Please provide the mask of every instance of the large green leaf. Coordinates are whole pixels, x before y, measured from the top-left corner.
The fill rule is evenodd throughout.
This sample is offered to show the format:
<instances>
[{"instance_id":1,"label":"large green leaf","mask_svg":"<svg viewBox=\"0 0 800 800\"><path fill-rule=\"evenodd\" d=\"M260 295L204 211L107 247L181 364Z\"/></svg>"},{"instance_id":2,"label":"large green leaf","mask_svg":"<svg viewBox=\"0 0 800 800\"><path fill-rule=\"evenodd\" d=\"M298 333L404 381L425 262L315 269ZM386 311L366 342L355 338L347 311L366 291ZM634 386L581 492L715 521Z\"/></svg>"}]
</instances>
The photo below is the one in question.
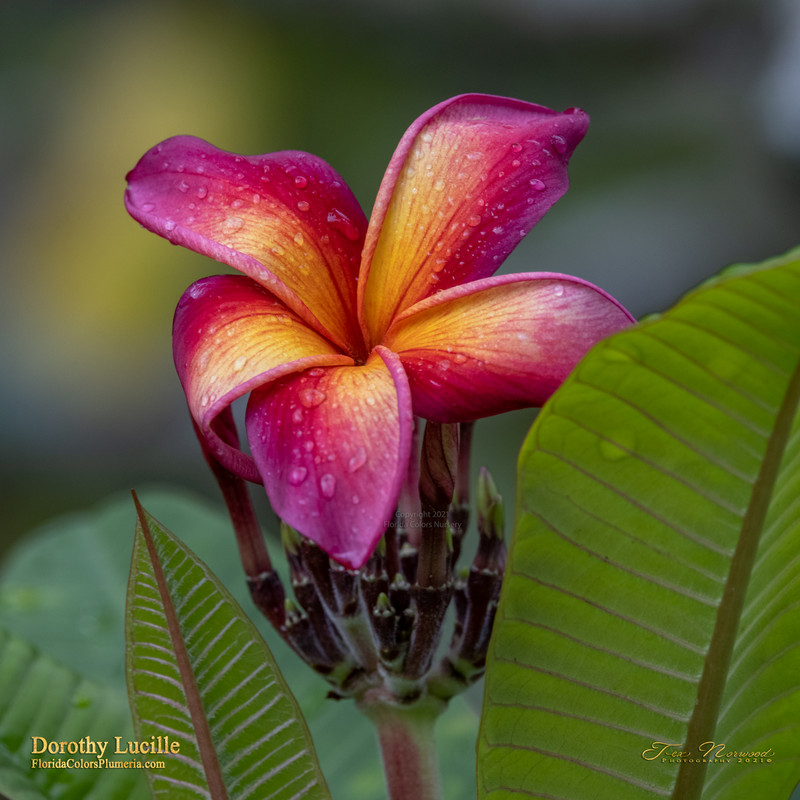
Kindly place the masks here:
<instances>
[{"instance_id":1,"label":"large green leaf","mask_svg":"<svg viewBox=\"0 0 800 800\"><path fill-rule=\"evenodd\" d=\"M28 643L0 627L0 796L18 800L141 800L149 796L143 774L133 769L98 767L101 758L113 760L114 736L126 737L132 733L127 705L117 693L86 680L40 653ZM84 753L51 753L50 747L59 748L58 742L74 743ZM81 762L74 766L69 760Z\"/></svg>"},{"instance_id":2,"label":"large green leaf","mask_svg":"<svg viewBox=\"0 0 800 800\"><path fill-rule=\"evenodd\" d=\"M659 798L724 800L788 798L800 778L800 367L800 250L759 266L733 268L694 292L670 311L603 342L590 353L537 417L520 458L517 522L489 660L479 750L479 796L485 798L533 797L604 800ZM768 753L766 757L702 763L702 743L722 745L721 751Z\"/></svg>"},{"instance_id":3,"label":"large green leaf","mask_svg":"<svg viewBox=\"0 0 800 800\"><path fill-rule=\"evenodd\" d=\"M0 622L30 640L40 649L84 675L114 687L122 705L127 705L124 675L124 614L126 583L131 563L129 542L135 516L129 491L110 497L90 510L60 517L25 536L0 570ZM253 606L246 587L231 525L220 506L174 487L169 489L144 489L138 494L147 509L171 528L216 574L250 615L267 642L302 709L314 739L320 763L334 798L372 800L386 791L374 729L350 701L336 702L326 699L328 685L290 650ZM456 697L435 727L446 800L460 800L475 794L475 736L478 716L461 697ZM271 540L270 549L280 571L284 566L279 548Z\"/></svg>"},{"instance_id":4,"label":"large green leaf","mask_svg":"<svg viewBox=\"0 0 800 800\"><path fill-rule=\"evenodd\" d=\"M236 800L307 798L330 798L305 721L265 642L228 591L198 558L148 514L140 509L128 593L126 637L128 686L138 739L155 741L167 751L164 768L147 771L154 796L173 799L203 797Z\"/></svg>"}]
</instances>

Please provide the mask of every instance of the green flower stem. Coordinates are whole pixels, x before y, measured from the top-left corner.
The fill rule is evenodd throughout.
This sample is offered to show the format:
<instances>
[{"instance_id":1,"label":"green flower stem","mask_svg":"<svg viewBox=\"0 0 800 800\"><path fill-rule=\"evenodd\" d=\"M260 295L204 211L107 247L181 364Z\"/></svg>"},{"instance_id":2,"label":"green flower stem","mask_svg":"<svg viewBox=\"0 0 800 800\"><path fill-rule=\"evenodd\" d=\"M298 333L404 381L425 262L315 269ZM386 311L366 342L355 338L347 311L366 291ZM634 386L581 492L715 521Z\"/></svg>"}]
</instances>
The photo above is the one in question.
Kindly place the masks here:
<instances>
[{"instance_id":1,"label":"green flower stem","mask_svg":"<svg viewBox=\"0 0 800 800\"><path fill-rule=\"evenodd\" d=\"M386 779L389 800L441 800L442 796L434 736L435 721L446 704L429 696L411 705L403 706L382 701L370 702L369 694L359 704L361 709L376 727Z\"/></svg>"}]
</instances>

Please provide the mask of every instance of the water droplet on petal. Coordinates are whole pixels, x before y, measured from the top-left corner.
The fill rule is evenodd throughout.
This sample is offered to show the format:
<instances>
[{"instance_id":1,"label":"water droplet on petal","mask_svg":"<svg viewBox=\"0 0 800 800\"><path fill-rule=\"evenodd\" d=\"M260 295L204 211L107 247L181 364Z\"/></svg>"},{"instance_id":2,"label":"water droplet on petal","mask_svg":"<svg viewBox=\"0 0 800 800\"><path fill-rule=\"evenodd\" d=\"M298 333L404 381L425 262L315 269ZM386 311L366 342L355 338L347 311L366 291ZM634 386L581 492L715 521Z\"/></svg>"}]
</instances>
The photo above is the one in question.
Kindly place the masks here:
<instances>
[{"instance_id":1,"label":"water droplet on petal","mask_svg":"<svg viewBox=\"0 0 800 800\"><path fill-rule=\"evenodd\" d=\"M178 183L177 188L178 188L180 192L184 193L188 192L189 188L190 188L189 185L186 181L182 180Z\"/></svg>"},{"instance_id":2,"label":"water droplet on petal","mask_svg":"<svg viewBox=\"0 0 800 800\"><path fill-rule=\"evenodd\" d=\"M244 221L241 217L231 216L226 219L223 225L223 229L225 233L234 233L240 230L245 225Z\"/></svg>"},{"instance_id":3,"label":"water droplet on petal","mask_svg":"<svg viewBox=\"0 0 800 800\"><path fill-rule=\"evenodd\" d=\"M303 235L301 232L297 232L294 236L293 238L295 243L299 245L303 245L304 239Z\"/></svg>"},{"instance_id":4,"label":"water droplet on petal","mask_svg":"<svg viewBox=\"0 0 800 800\"><path fill-rule=\"evenodd\" d=\"M530 186L536 191L545 191L546 187L545 183L539 179L530 179Z\"/></svg>"},{"instance_id":5,"label":"water droplet on petal","mask_svg":"<svg viewBox=\"0 0 800 800\"><path fill-rule=\"evenodd\" d=\"M346 237L349 241L356 241L360 236L359 230L353 222L343 212L338 209L332 208L327 215L327 222Z\"/></svg>"},{"instance_id":6,"label":"water droplet on petal","mask_svg":"<svg viewBox=\"0 0 800 800\"><path fill-rule=\"evenodd\" d=\"M348 460L348 469L350 473L354 473L366 463L367 457L367 453L363 447L359 447L353 456Z\"/></svg>"},{"instance_id":7,"label":"water droplet on petal","mask_svg":"<svg viewBox=\"0 0 800 800\"><path fill-rule=\"evenodd\" d=\"M301 188L305 188L308 184L308 180L305 176L299 175L294 178L294 183L296 187Z\"/></svg>"},{"instance_id":8,"label":"water droplet on petal","mask_svg":"<svg viewBox=\"0 0 800 800\"><path fill-rule=\"evenodd\" d=\"M326 398L326 394L322 391L312 388L301 390L299 395L301 404L307 408L313 408L321 404Z\"/></svg>"},{"instance_id":9,"label":"water droplet on petal","mask_svg":"<svg viewBox=\"0 0 800 800\"><path fill-rule=\"evenodd\" d=\"M553 288L553 294L558 297L563 296L564 292L564 287L560 284L556 284Z\"/></svg>"},{"instance_id":10,"label":"water droplet on petal","mask_svg":"<svg viewBox=\"0 0 800 800\"><path fill-rule=\"evenodd\" d=\"M166 220L164 226L166 230L166 231L171 232L176 228L176 225L175 221L171 220Z\"/></svg>"},{"instance_id":11,"label":"water droplet on petal","mask_svg":"<svg viewBox=\"0 0 800 800\"><path fill-rule=\"evenodd\" d=\"M243 356L239 356L235 361L233 367L235 371L239 371L243 369L247 362L247 357Z\"/></svg>"},{"instance_id":12,"label":"water droplet on petal","mask_svg":"<svg viewBox=\"0 0 800 800\"><path fill-rule=\"evenodd\" d=\"M304 416L304 412L301 408L297 408L293 411L292 418L295 423L299 423L303 421Z\"/></svg>"},{"instance_id":13,"label":"water droplet on petal","mask_svg":"<svg viewBox=\"0 0 800 800\"><path fill-rule=\"evenodd\" d=\"M291 470L288 477L289 483L293 486L298 486L306 480L309 471L304 466L298 466Z\"/></svg>"},{"instance_id":14,"label":"water droplet on petal","mask_svg":"<svg viewBox=\"0 0 800 800\"><path fill-rule=\"evenodd\" d=\"M320 489L323 496L329 499L334 496L336 489L336 477L329 473L325 473L320 479Z\"/></svg>"},{"instance_id":15,"label":"water droplet on petal","mask_svg":"<svg viewBox=\"0 0 800 800\"><path fill-rule=\"evenodd\" d=\"M155 203L147 202L149 203L144 203L142 206L142 211L146 212L147 213L153 211L155 207Z\"/></svg>"},{"instance_id":16,"label":"water droplet on petal","mask_svg":"<svg viewBox=\"0 0 800 800\"><path fill-rule=\"evenodd\" d=\"M522 150L522 146L519 142L515 142L511 144L511 149L515 152L519 152Z\"/></svg>"},{"instance_id":17,"label":"water droplet on petal","mask_svg":"<svg viewBox=\"0 0 800 800\"><path fill-rule=\"evenodd\" d=\"M476 226L480 225L482 219L480 215L475 214L470 216L467 220L467 224L472 227L476 227Z\"/></svg>"},{"instance_id":18,"label":"water droplet on petal","mask_svg":"<svg viewBox=\"0 0 800 800\"><path fill-rule=\"evenodd\" d=\"M459 353L454 355L454 359L455 363L459 364L463 364L467 361L467 357L463 354Z\"/></svg>"},{"instance_id":19,"label":"water droplet on petal","mask_svg":"<svg viewBox=\"0 0 800 800\"><path fill-rule=\"evenodd\" d=\"M205 186L200 186L197 190L197 197L200 199L204 199L208 194L208 188Z\"/></svg>"},{"instance_id":20,"label":"water droplet on petal","mask_svg":"<svg viewBox=\"0 0 800 800\"><path fill-rule=\"evenodd\" d=\"M553 135L551 138L551 142L553 147L557 152L561 154L565 153L567 147L567 143L563 136L557 135Z\"/></svg>"},{"instance_id":21,"label":"water droplet on petal","mask_svg":"<svg viewBox=\"0 0 800 800\"><path fill-rule=\"evenodd\" d=\"M310 204L306 201L299 201L297 204L298 211L299 210L304 212L309 210L310 206Z\"/></svg>"},{"instance_id":22,"label":"water droplet on petal","mask_svg":"<svg viewBox=\"0 0 800 800\"><path fill-rule=\"evenodd\" d=\"M323 375L324 374L324 370L323 369L318 367L319 368L314 368L308 371L308 375L314 377L318 377Z\"/></svg>"}]
</instances>

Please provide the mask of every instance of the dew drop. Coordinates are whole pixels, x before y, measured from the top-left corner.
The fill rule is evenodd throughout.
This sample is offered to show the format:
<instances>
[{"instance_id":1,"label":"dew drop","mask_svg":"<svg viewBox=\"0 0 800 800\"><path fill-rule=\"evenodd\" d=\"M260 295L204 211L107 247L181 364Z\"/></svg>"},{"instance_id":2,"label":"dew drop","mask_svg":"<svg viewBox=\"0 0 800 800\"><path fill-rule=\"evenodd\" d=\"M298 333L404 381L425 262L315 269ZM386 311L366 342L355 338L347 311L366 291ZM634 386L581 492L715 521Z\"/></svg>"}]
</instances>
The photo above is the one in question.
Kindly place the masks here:
<instances>
[{"instance_id":1,"label":"dew drop","mask_svg":"<svg viewBox=\"0 0 800 800\"><path fill-rule=\"evenodd\" d=\"M320 489L323 496L329 499L334 496L336 489L336 480L335 476L329 473L323 474L320 479Z\"/></svg>"},{"instance_id":2,"label":"dew drop","mask_svg":"<svg viewBox=\"0 0 800 800\"><path fill-rule=\"evenodd\" d=\"M208 194L208 188L205 186L200 186L197 190L197 197L200 199L204 199Z\"/></svg>"},{"instance_id":3,"label":"dew drop","mask_svg":"<svg viewBox=\"0 0 800 800\"><path fill-rule=\"evenodd\" d=\"M307 479L308 471L304 466L298 466L291 470L288 477L289 483L293 486L299 486Z\"/></svg>"},{"instance_id":4,"label":"dew drop","mask_svg":"<svg viewBox=\"0 0 800 800\"><path fill-rule=\"evenodd\" d=\"M467 359L467 358L464 354L460 353L454 355L454 360L456 364L462 364L466 363Z\"/></svg>"},{"instance_id":5,"label":"dew drop","mask_svg":"<svg viewBox=\"0 0 800 800\"><path fill-rule=\"evenodd\" d=\"M180 192L184 193L188 192L189 188L190 188L189 185L186 181L182 180L178 183L177 189L178 188Z\"/></svg>"},{"instance_id":6,"label":"dew drop","mask_svg":"<svg viewBox=\"0 0 800 800\"><path fill-rule=\"evenodd\" d=\"M558 297L563 296L564 292L564 288L561 284L556 284L553 288L553 294Z\"/></svg>"},{"instance_id":7,"label":"dew drop","mask_svg":"<svg viewBox=\"0 0 800 800\"><path fill-rule=\"evenodd\" d=\"M353 456L348 460L348 469L350 473L354 473L366 463L367 457L366 451L363 447L359 447Z\"/></svg>"},{"instance_id":8,"label":"dew drop","mask_svg":"<svg viewBox=\"0 0 800 800\"><path fill-rule=\"evenodd\" d=\"M176 228L176 223L172 220L166 220L164 226L166 230L166 231L171 232Z\"/></svg>"},{"instance_id":9,"label":"dew drop","mask_svg":"<svg viewBox=\"0 0 800 800\"><path fill-rule=\"evenodd\" d=\"M312 377L321 377L324 373L324 369L318 367L312 369L308 371L308 375Z\"/></svg>"},{"instance_id":10,"label":"dew drop","mask_svg":"<svg viewBox=\"0 0 800 800\"><path fill-rule=\"evenodd\" d=\"M327 215L327 222L346 237L349 241L357 241L360 235L359 230L353 222L343 212L338 209L332 208Z\"/></svg>"},{"instance_id":11,"label":"dew drop","mask_svg":"<svg viewBox=\"0 0 800 800\"><path fill-rule=\"evenodd\" d=\"M467 220L467 224L472 227L476 227L476 226L480 225L482 219L480 215L475 214L470 216Z\"/></svg>"},{"instance_id":12,"label":"dew drop","mask_svg":"<svg viewBox=\"0 0 800 800\"><path fill-rule=\"evenodd\" d=\"M148 202L149 203L144 203L142 206L142 211L146 212L147 213L153 211L155 207L155 204Z\"/></svg>"},{"instance_id":13,"label":"dew drop","mask_svg":"<svg viewBox=\"0 0 800 800\"><path fill-rule=\"evenodd\" d=\"M271 249L271 251L274 255L278 256L282 256L285 252L283 248L279 245L274 245Z\"/></svg>"},{"instance_id":14,"label":"dew drop","mask_svg":"<svg viewBox=\"0 0 800 800\"><path fill-rule=\"evenodd\" d=\"M247 356L240 356L235 360L233 367L235 371L239 371L243 369L247 362Z\"/></svg>"},{"instance_id":15,"label":"dew drop","mask_svg":"<svg viewBox=\"0 0 800 800\"><path fill-rule=\"evenodd\" d=\"M308 180L304 175L299 175L294 178L294 183L296 187L301 188L305 188L308 184Z\"/></svg>"},{"instance_id":16,"label":"dew drop","mask_svg":"<svg viewBox=\"0 0 800 800\"><path fill-rule=\"evenodd\" d=\"M226 219L223 225L223 229L225 233L234 233L240 230L244 227L244 221L241 217L231 216Z\"/></svg>"},{"instance_id":17,"label":"dew drop","mask_svg":"<svg viewBox=\"0 0 800 800\"><path fill-rule=\"evenodd\" d=\"M303 233L298 231L294 236L293 238L295 243L299 245L303 245L304 241Z\"/></svg>"},{"instance_id":18,"label":"dew drop","mask_svg":"<svg viewBox=\"0 0 800 800\"><path fill-rule=\"evenodd\" d=\"M545 191L546 187L545 183L539 179L530 179L530 185L536 192Z\"/></svg>"},{"instance_id":19,"label":"dew drop","mask_svg":"<svg viewBox=\"0 0 800 800\"><path fill-rule=\"evenodd\" d=\"M295 408L292 415L292 419L295 423L299 423L303 421L304 415L304 411L300 408Z\"/></svg>"},{"instance_id":20,"label":"dew drop","mask_svg":"<svg viewBox=\"0 0 800 800\"><path fill-rule=\"evenodd\" d=\"M567 143L564 137L557 135L553 135L551 138L551 143L553 147L557 152L561 154L565 153L567 147Z\"/></svg>"},{"instance_id":21,"label":"dew drop","mask_svg":"<svg viewBox=\"0 0 800 800\"><path fill-rule=\"evenodd\" d=\"M312 388L301 390L299 395L301 404L307 408L313 408L320 405L326 398L326 394L322 391Z\"/></svg>"},{"instance_id":22,"label":"dew drop","mask_svg":"<svg viewBox=\"0 0 800 800\"><path fill-rule=\"evenodd\" d=\"M309 210L310 206L310 204L306 201L300 201L296 204L299 211L305 212Z\"/></svg>"},{"instance_id":23,"label":"dew drop","mask_svg":"<svg viewBox=\"0 0 800 800\"><path fill-rule=\"evenodd\" d=\"M305 451L310 453L314 448L315 444L313 440L309 439L304 442L303 446Z\"/></svg>"},{"instance_id":24,"label":"dew drop","mask_svg":"<svg viewBox=\"0 0 800 800\"><path fill-rule=\"evenodd\" d=\"M519 142L515 142L511 144L511 149L515 152L519 152L522 150L522 146Z\"/></svg>"}]
</instances>

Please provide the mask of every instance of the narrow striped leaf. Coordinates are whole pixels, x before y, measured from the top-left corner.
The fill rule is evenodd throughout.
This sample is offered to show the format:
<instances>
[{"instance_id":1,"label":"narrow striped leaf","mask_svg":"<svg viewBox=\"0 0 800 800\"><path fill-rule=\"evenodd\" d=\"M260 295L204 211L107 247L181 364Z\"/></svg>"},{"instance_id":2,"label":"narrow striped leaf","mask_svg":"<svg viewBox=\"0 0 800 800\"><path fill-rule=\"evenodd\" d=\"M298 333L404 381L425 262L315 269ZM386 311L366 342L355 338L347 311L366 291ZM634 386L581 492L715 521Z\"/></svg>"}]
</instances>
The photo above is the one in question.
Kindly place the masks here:
<instances>
[{"instance_id":1,"label":"narrow striped leaf","mask_svg":"<svg viewBox=\"0 0 800 800\"><path fill-rule=\"evenodd\" d=\"M479 797L615 800L723 800L788 798L800 778L800 268L800 250L761 265L733 268L689 295L672 310L600 343L584 360L538 416L520 456L516 529L489 659L479 750ZM727 752L765 754L707 761Z\"/></svg>"},{"instance_id":2,"label":"narrow striped leaf","mask_svg":"<svg viewBox=\"0 0 800 800\"><path fill-rule=\"evenodd\" d=\"M113 742L115 736L130 735L130 718L123 696L113 690L86 680L64 666L43 655L18 636L0 627L0 797L12 800L143 800L149 796L143 774L134 769L104 767L96 742ZM84 753L51 753L49 748L63 741L79 745L84 740ZM107 745L101 757L113 760L111 748ZM72 758L72 766L55 766L59 760L65 764Z\"/></svg>"},{"instance_id":3,"label":"narrow striped leaf","mask_svg":"<svg viewBox=\"0 0 800 800\"><path fill-rule=\"evenodd\" d=\"M209 569L168 531L140 508L128 591L126 635L127 647L127 677L137 741L153 742L164 750L164 768L148 771L153 796L175 800L210 797L214 800L313 800L331 797L318 765L306 724L265 642L231 596ZM169 752L172 742L178 752Z\"/></svg>"}]
</instances>

